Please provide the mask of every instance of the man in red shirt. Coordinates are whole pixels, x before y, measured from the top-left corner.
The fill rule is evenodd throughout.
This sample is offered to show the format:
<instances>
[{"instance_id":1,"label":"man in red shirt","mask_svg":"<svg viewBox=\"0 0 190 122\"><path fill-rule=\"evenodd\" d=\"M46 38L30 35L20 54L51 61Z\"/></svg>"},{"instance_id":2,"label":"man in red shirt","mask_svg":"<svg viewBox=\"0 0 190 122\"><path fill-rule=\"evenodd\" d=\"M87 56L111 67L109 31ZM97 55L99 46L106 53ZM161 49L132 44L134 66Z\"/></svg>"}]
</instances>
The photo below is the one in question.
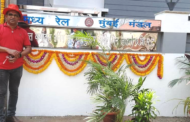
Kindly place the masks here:
<instances>
[{"instance_id":1,"label":"man in red shirt","mask_svg":"<svg viewBox=\"0 0 190 122\"><path fill-rule=\"evenodd\" d=\"M11 4L8 6L9 7L4 9L3 13L5 16L6 23L0 25L0 122L4 122L4 111L3 111L8 82L9 82L9 87L8 87L10 92L8 106L8 110L7 115L6 122L22 122L16 118L15 115L16 107L18 96L18 90L23 69L22 64L23 66L23 58L21 58L31 52L31 46L27 32L23 29L18 26L17 25L18 21L22 16L22 14L17 5ZM23 50L24 46L26 48Z\"/></svg>"}]
</instances>

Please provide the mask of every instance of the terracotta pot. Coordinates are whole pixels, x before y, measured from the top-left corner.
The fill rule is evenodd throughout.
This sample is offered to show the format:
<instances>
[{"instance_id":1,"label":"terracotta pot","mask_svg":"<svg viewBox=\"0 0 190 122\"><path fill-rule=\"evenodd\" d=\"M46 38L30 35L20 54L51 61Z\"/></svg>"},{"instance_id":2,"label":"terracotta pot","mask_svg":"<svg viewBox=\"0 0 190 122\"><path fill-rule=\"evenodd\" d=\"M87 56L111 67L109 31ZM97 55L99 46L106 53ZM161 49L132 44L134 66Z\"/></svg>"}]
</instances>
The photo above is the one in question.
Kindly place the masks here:
<instances>
[{"instance_id":1,"label":"terracotta pot","mask_svg":"<svg viewBox=\"0 0 190 122\"><path fill-rule=\"evenodd\" d=\"M103 121L106 122L116 122L116 118L117 114L116 112L111 112L109 113L105 116L105 117Z\"/></svg>"}]
</instances>

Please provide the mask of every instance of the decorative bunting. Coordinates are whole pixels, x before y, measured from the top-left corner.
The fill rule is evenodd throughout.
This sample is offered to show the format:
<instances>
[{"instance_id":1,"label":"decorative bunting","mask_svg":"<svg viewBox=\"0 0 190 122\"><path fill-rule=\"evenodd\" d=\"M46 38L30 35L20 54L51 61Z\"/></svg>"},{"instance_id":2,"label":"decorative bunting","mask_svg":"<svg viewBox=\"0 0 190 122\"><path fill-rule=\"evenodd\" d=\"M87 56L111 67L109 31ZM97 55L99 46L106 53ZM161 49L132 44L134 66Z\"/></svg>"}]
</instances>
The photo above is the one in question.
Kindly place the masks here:
<instances>
[{"instance_id":1,"label":"decorative bunting","mask_svg":"<svg viewBox=\"0 0 190 122\"><path fill-rule=\"evenodd\" d=\"M156 67L157 63L158 65L157 75L161 80L163 76L163 56L160 54L127 54L113 53L104 55L100 53L92 52L91 53L87 52L60 52L56 51L40 50L33 50L32 53L31 53L26 56L24 56L24 68L28 71L35 74L43 72L51 63L53 58L55 58L56 62L60 69L63 73L69 76L73 76L79 74L86 67L87 63L88 62L84 62L87 61L91 60L102 65L103 66L107 66L107 61L105 60L109 60L111 62L111 66L114 71L117 71L123 62L124 59L126 59L127 64L133 64L130 68L136 75L143 76L147 75Z\"/></svg>"},{"instance_id":2,"label":"decorative bunting","mask_svg":"<svg viewBox=\"0 0 190 122\"><path fill-rule=\"evenodd\" d=\"M32 54L32 53L26 56L24 56L24 63L23 65L24 69L28 71L29 72L36 74L40 73L47 69L48 67L51 63L54 56L52 55L55 54L51 51L44 51L38 50L38 51L37 55Z\"/></svg>"},{"instance_id":3,"label":"decorative bunting","mask_svg":"<svg viewBox=\"0 0 190 122\"><path fill-rule=\"evenodd\" d=\"M61 71L67 75L72 76L79 74L86 66L87 65L87 61L86 63L85 61L89 60L90 56L90 53L88 52L75 53L69 52L70 53L66 52L56 52L55 55L56 53L55 59Z\"/></svg>"},{"instance_id":4,"label":"decorative bunting","mask_svg":"<svg viewBox=\"0 0 190 122\"><path fill-rule=\"evenodd\" d=\"M33 59L37 59L41 58L44 53L44 51L43 50L39 51L35 50L32 50L32 53L28 54L29 57ZM36 54L35 55L35 53L36 53Z\"/></svg>"},{"instance_id":5,"label":"decorative bunting","mask_svg":"<svg viewBox=\"0 0 190 122\"><path fill-rule=\"evenodd\" d=\"M113 53L105 55L100 55L99 53L95 53L92 52L91 56L92 54L91 60L102 65L102 66L106 66L107 65L106 62L107 62L106 59L110 61L112 65L113 66L111 66L114 71L116 71L120 66L124 59L124 55L123 54ZM106 57L107 56L109 57Z\"/></svg>"},{"instance_id":6,"label":"decorative bunting","mask_svg":"<svg viewBox=\"0 0 190 122\"><path fill-rule=\"evenodd\" d=\"M132 71L133 72L137 75L142 76L148 75L155 67L158 63L157 77L158 76L161 80L163 76L163 59L162 55L158 54L127 54L126 56L126 60L128 64L132 64L132 66L130 68ZM144 57L144 59L142 59L139 57Z\"/></svg>"}]
</instances>

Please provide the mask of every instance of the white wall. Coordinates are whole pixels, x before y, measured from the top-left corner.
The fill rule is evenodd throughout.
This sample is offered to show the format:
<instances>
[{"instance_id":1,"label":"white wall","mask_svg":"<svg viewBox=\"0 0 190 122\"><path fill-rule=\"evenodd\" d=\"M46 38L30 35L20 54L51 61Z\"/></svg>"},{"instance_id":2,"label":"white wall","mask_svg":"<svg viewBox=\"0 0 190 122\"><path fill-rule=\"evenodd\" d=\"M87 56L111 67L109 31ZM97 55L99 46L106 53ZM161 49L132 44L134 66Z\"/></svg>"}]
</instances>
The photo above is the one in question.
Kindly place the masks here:
<instances>
[{"instance_id":1,"label":"white wall","mask_svg":"<svg viewBox=\"0 0 190 122\"><path fill-rule=\"evenodd\" d=\"M55 116L78 115L88 115L94 110L95 104L91 101L90 96L86 93L87 85L84 83L88 83L87 82L84 76L84 72L87 71L87 67L79 74L73 77L70 77L62 73L59 69L54 59L49 68L40 74L37 75L29 73L24 70L23 76L20 87L18 104L17 107L17 116ZM185 98L189 96L190 91L189 86L187 86L183 83L178 85L173 88L168 88L168 82L175 78L179 78L180 76L184 75L182 71L180 71L178 66L175 65L175 58L180 56L183 54L163 54L164 58L164 76L161 81L157 76L157 66L150 75L148 75L147 79L143 86L145 88L151 88L156 91L159 101L155 105L160 112L160 116L184 116L183 111L183 106L179 107L177 114L172 114L173 109L177 103L177 101L166 102L169 100L175 98ZM133 79L136 84L139 77L133 74L128 68L128 76ZM126 111L126 115L130 114L131 110L130 107L132 103L129 103ZM123 64L126 64L125 59Z\"/></svg>"},{"instance_id":2,"label":"white wall","mask_svg":"<svg viewBox=\"0 0 190 122\"><path fill-rule=\"evenodd\" d=\"M162 12L161 12L155 15L155 20L161 20L161 32L170 32L185 33L190 33L190 21L188 20L189 14L189 12L182 12L168 11L164 11Z\"/></svg>"},{"instance_id":3,"label":"white wall","mask_svg":"<svg viewBox=\"0 0 190 122\"><path fill-rule=\"evenodd\" d=\"M65 7L80 8L92 8L90 9L99 8L104 8L104 0L79 0L81 1L77 0L54 0L53 2L53 6L56 7Z\"/></svg>"}]
</instances>

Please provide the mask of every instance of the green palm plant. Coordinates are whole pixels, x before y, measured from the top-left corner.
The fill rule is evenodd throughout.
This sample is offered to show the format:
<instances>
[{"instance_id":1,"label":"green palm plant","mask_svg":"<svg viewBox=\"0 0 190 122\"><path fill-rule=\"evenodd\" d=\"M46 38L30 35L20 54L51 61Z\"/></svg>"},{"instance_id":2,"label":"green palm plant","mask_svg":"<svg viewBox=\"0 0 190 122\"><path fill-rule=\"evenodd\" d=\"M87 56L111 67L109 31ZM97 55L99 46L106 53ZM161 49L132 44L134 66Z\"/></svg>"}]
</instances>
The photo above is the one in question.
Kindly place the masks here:
<instances>
[{"instance_id":1,"label":"green palm plant","mask_svg":"<svg viewBox=\"0 0 190 122\"><path fill-rule=\"evenodd\" d=\"M184 57L177 58L177 63L183 66L182 67L182 68L180 69L185 70L185 75L180 78L175 79L169 82L168 86L170 87L174 87L175 85L185 81L186 83L187 81L187 86L190 82L190 56L187 54L186 53ZM177 109L179 105L182 105L180 104L184 105L184 114L188 114L186 115L190 114L190 97L185 98L187 99L172 99L175 100L179 100L179 102L175 107L173 111Z\"/></svg>"},{"instance_id":2,"label":"green palm plant","mask_svg":"<svg viewBox=\"0 0 190 122\"><path fill-rule=\"evenodd\" d=\"M85 73L86 78L87 76L88 84L87 82L88 86L87 92L93 96L94 96L94 101L98 103L101 103L101 105L97 107L90 117L87 117L88 121L86 122L100 122L105 117L107 113L112 112L116 112L117 114L116 119L117 117L117 122L122 122L126 107L128 98L132 96L136 90L140 88L145 80L146 79L140 78L138 83L137 85L133 85L131 81L133 81L127 76L126 72L126 69L131 66L124 66L124 65L119 68L117 72L112 71L112 65L108 58L107 54L103 52L98 55L104 57L107 63L106 62L107 66L101 66L103 65L90 61L88 61L89 66L90 64L90 69L86 72Z\"/></svg>"},{"instance_id":3,"label":"green palm plant","mask_svg":"<svg viewBox=\"0 0 190 122\"><path fill-rule=\"evenodd\" d=\"M183 105L184 107L184 114L188 115L189 113L190 115L190 97L185 98L187 99L172 99L175 100L179 100L179 102L175 107L173 110L173 113L175 109L176 111L179 105Z\"/></svg>"},{"instance_id":4,"label":"green palm plant","mask_svg":"<svg viewBox=\"0 0 190 122\"><path fill-rule=\"evenodd\" d=\"M182 66L181 69L186 71L185 72L186 75L185 75L180 78L175 79L169 82L168 86L170 87L174 87L175 85L185 81L187 82L187 86L190 82L190 59L189 61L190 57L190 56L186 54L185 55L184 57L177 58L177 64L180 64Z\"/></svg>"}]
</instances>

